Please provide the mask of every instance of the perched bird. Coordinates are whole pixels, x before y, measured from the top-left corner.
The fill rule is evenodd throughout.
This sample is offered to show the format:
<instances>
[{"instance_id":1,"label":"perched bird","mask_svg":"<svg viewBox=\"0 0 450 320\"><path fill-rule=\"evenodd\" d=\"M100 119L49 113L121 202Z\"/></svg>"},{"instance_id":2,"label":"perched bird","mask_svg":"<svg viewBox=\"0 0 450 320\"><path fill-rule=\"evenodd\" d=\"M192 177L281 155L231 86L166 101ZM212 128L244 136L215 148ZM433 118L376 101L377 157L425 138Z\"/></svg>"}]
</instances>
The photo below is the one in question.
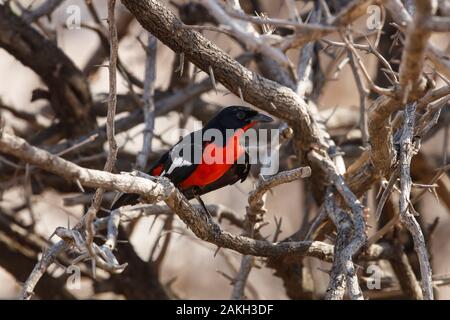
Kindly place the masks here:
<instances>
[{"instance_id":1,"label":"perched bird","mask_svg":"<svg viewBox=\"0 0 450 320\"><path fill-rule=\"evenodd\" d=\"M199 196L246 179L250 170L249 157L240 139L243 133L257 124L263 122L272 122L272 118L247 107L241 106L230 106L222 110L211 119L201 130L193 132L183 138L162 156L149 170L150 176L163 176L169 178L174 185L189 199L196 198L205 210L210 215ZM138 194L123 194L112 205L112 210L123 206L137 203L139 199ZM221 139L214 139L218 136L213 133L220 133ZM213 161L221 158L224 161Z\"/></svg>"}]
</instances>

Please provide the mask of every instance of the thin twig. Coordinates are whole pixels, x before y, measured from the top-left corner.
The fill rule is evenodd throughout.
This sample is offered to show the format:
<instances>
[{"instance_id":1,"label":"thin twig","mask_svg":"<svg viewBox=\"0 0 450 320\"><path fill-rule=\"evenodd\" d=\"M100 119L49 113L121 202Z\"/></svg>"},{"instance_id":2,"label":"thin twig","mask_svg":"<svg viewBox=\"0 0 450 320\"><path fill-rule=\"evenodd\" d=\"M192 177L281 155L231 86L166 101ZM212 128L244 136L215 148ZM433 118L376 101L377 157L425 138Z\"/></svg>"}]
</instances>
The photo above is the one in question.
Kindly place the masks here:
<instances>
[{"instance_id":1,"label":"thin twig","mask_svg":"<svg viewBox=\"0 0 450 320\"><path fill-rule=\"evenodd\" d=\"M375 214L375 219L378 221L380 217L385 204L387 200L391 194L392 190L394 187L396 183L399 176L399 172L398 170L394 170L384 191L378 203Z\"/></svg>"}]
</instances>

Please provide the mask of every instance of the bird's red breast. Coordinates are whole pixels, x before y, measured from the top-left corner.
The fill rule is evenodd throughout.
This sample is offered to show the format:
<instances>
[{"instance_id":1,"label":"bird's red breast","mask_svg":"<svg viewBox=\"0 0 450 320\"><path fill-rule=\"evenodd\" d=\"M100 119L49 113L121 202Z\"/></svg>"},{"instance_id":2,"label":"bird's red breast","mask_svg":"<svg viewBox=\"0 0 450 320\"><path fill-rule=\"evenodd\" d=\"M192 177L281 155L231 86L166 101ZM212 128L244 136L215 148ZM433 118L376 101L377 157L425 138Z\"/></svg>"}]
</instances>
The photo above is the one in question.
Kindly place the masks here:
<instances>
[{"instance_id":1,"label":"bird's red breast","mask_svg":"<svg viewBox=\"0 0 450 320\"><path fill-rule=\"evenodd\" d=\"M150 175L155 176L160 176L163 170L163 164L160 164L151 170Z\"/></svg>"},{"instance_id":2,"label":"bird's red breast","mask_svg":"<svg viewBox=\"0 0 450 320\"><path fill-rule=\"evenodd\" d=\"M223 176L244 153L245 149L240 143L240 138L247 130L255 125L256 121L250 123L243 128L236 131L228 140L224 146L217 146L214 142L206 144L204 148L201 163L197 165L196 169L183 181L177 186L182 190L188 189L194 186L201 187L211 184ZM154 176L160 176L163 170L163 165L161 164L152 169L150 174Z\"/></svg>"},{"instance_id":3,"label":"bird's red breast","mask_svg":"<svg viewBox=\"0 0 450 320\"><path fill-rule=\"evenodd\" d=\"M241 136L250 128L254 126L257 122L252 122L243 128L236 131L233 136L229 138L225 146L219 146L213 143L210 143L205 146L201 163L196 168L192 174L177 186L182 190L184 190L196 186L202 187L210 184L222 177L245 152L245 148L240 143ZM223 161L217 161L217 159L221 160Z\"/></svg>"}]
</instances>

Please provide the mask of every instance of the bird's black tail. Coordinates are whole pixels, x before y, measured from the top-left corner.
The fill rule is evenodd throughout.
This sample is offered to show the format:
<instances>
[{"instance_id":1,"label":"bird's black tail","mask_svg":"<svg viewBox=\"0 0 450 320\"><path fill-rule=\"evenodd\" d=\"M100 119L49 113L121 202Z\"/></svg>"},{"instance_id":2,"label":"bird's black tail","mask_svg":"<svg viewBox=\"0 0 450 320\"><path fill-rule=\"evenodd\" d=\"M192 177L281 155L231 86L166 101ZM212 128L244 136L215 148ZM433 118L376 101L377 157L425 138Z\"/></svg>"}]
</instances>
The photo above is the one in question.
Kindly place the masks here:
<instances>
[{"instance_id":1,"label":"bird's black tail","mask_svg":"<svg viewBox=\"0 0 450 320\"><path fill-rule=\"evenodd\" d=\"M111 209L112 210L114 210L123 206L129 205L133 205L139 202L139 195L130 193L131 194L123 194L112 204Z\"/></svg>"},{"instance_id":2,"label":"bird's black tail","mask_svg":"<svg viewBox=\"0 0 450 320\"><path fill-rule=\"evenodd\" d=\"M223 176L216 181L206 186L202 187L196 188L195 193L193 188L181 191L188 200L194 199L195 195L200 196L207 193L214 191L221 188L225 186L231 185L239 181L243 182L247 177L250 171L251 167L249 161L249 155L245 152L245 163L236 162ZM110 210L114 210L120 207L127 205L133 205L139 202L139 194L122 194L112 205Z\"/></svg>"}]
</instances>

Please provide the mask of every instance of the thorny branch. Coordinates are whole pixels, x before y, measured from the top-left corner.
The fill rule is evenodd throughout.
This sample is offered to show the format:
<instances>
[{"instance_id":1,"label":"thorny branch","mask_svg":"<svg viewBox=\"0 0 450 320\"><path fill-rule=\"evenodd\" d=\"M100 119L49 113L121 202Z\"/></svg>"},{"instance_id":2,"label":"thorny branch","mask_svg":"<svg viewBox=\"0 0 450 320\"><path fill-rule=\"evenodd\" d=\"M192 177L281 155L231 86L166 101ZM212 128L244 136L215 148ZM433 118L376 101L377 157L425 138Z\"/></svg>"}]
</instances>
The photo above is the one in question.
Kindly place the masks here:
<instances>
[{"instance_id":1,"label":"thorny branch","mask_svg":"<svg viewBox=\"0 0 450 320\"><path fill-rule=\"evenodd\" d=\"M118 150L117 143L115 139L115 119L117 99L117 68L118 42L115 18L115 0L110 0L108 3L108 20L110 41L109 78L109 89L108 106L106 132L108 143L108 156L104 168L105 171L112 172L115 164ZM100 208L103 199L104 189L98 188L95 194L91 205L86 214L86 227L87 235L86 239L88 252L93 262L95 262L96 253L95 252L93 243L95 234L94 221L97 213ZM95 263L94 265L94 273L95 271Z\"/></svg>"},{"instance_id":2,"label":"thorny branch","mask_svg":"<svg viewBox=\"0 0 450 320\"><path fill-rule=\"evenodd\" d=\"M260 241L233 235L220 229L216 224L205 221L202 213L196 210L166 178L158 178L156 183L149 179L131 175L114 174L104 171L83 168L79 166L45 151L29 145L22 139L7 133L3 131L0 141L0 151L15 156L54 174L62 176L69 180L79 180L83 186L119 191L125 193L135 193L141 195L146 201L153 202L159 199L163 200L191 229L198 237L222 247L234 249L242 253L254 254L262 256L282 255L294 252L300 254L307 252L312 255L318 255L330 261L333 250L328 245L320 243L297 243L271 244L265 241Z\"/></svg>"},{"instance_id":3,"label":"thorny branch","mask_svg":"<svg viewBox=\"0 0 450 320\"><path fill-rule=\"evenodd\" d=\"M410 164L413 156L416 151L418 140L414 140L414 131L416 104L415 103L407 105L405 112L405 123L401 134L399 143L400 147L400 157L399 161L400 171L400 201L399 205L400 215L400 220L412 235L415 249L419 259L421 273L423 293L424 299L429 300L433 300L432 274L427 249L422 231L413 214L414 210L409 198L412 184L410 172Z\"/></svg>"},{"instance_id":4,"label":"thorny branch","mask_svg":"<svg viewBox=\"0 0 450 320\"><path fill-rule=\"evenodd\" d=\"M308 167L303 167L279 173L271 177L267 180L261 179L255 189L250 194L248 200L248 204L246 216L246 225L245 232L248 237L254 237L256 232L258 231L263 220L263 216L266 210L264 209L265 203L265 194L274 187L282 184L291 182L301 178L305 178L311 176L311 169ZM254 262L254 257L250 255L246 255L242 257L239 271L234 281L233 291L231 297L233 299L242 299L244 296L244 291L247 279L249 275Z\"/></svg>"}]
</instances>

